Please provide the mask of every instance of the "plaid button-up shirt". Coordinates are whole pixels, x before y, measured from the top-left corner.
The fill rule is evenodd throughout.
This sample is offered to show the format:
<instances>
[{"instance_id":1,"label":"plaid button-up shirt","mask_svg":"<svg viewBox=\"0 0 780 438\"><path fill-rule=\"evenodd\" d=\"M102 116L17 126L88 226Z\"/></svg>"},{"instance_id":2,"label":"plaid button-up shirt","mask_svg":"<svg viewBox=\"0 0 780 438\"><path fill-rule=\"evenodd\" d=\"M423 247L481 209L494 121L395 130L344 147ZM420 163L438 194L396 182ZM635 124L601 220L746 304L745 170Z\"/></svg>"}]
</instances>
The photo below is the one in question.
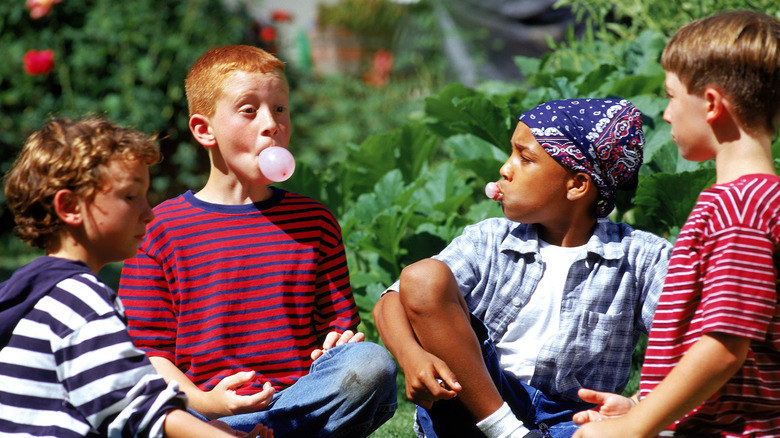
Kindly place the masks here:
<instances>
[{"instance_id":1,"label":"plaid button-up shirt","mask_svg":"<svg viewBox=\"0 0 780 438\"><path fill-rule=\"evenodd\" d=\"M577 390L583 387L602 391L621 392L629 380L632 353L641 333L649 333L656 305L662 289L672 245L667 240L646 232L635 230L625 224L617 224L602 218L589 240L582 255L572 264L564 287L558 333L547 340L539 353L531 385L551 395L578 401ZM544 265L539 252L538 237L534 226L510 221L504 218L493 218L465 228L463 233L435 257L450 265L471 312L486 324L494 341L500 339L534 292L543 272ZM388 289L398 290L398 282Z\"/></svg>"}]
</instances>

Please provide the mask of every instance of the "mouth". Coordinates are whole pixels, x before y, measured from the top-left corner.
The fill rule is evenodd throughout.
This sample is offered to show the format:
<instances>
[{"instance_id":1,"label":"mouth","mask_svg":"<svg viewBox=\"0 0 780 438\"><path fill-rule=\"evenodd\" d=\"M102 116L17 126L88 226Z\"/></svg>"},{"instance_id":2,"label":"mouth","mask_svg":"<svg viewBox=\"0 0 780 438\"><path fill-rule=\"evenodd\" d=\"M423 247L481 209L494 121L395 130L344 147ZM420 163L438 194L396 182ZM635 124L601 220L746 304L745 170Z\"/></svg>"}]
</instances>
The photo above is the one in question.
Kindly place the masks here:
<instances>
[{"instance_id":1,"label":"mouth","mask_svg":"<svg viewBox=\"0 0 780 438\"><path fill-rule=\"evenodd\" d=\"M499 202L500 203L504 196L504 192L503 185L504 180L500 180L496 182L496 186L498 190L498 192L494 198L493 197L494 200Z\"/></svg>"}]
</instances>

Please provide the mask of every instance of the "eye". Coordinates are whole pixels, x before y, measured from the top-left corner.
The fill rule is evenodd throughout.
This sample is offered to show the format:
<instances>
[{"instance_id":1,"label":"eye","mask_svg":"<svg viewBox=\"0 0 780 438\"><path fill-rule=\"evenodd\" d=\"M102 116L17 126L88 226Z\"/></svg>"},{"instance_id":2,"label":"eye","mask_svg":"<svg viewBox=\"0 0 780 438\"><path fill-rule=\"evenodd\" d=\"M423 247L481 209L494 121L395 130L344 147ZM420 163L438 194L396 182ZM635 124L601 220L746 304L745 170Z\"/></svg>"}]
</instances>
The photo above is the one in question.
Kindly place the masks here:
<instances>
[{"instance_id":1,"label":"eye","mask_svg":"<svg viewBox=\"0 0 780 438\"><path fill-rule=\"evenodd\" d=\"M519 157L522 162L528 163L532 161L529 157L524 154L520 153L522 154L519 154Z\"/></svg>"},{"instance_id":2,"label":"eye","mask_svg":"<svg viewBox=\"0 0 780 438\"><path fill-rule=\"evenodd\" d=\"M280 105L276 107L275 110L277 113L283 113L287 111L287 107L283 105Z\"/></svg>"},{"instance_id":3,"label":"eye","mask_svg":"<svg viewBox=\"0 0 780 438\"><path fill-rule=\"evenodd\" d=\"M242 113L248 114L252 114L256 113L257 109L252 106L245 106L238 110Z\"/></svg>"}]
</instances>

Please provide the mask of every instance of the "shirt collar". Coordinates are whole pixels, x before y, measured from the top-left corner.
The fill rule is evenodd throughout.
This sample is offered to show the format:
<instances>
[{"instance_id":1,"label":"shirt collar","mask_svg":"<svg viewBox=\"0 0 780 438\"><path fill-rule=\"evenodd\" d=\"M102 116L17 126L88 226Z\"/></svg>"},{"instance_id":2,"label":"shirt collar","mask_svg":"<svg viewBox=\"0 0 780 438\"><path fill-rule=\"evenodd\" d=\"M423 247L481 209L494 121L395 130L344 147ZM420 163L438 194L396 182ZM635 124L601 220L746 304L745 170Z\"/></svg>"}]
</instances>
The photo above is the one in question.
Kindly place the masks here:
<instances>
[{"instance_id":1,"label":"shirt collar","mask_svg":"<svg viewBox=\"0 0 780 438\"><path fill-rule=\"evenodd\" d=\"M597 225L592 235L586 244L586 252L595 254L603 259L612 260L622 258L624 255L618 226L608 218L602 218L597 221ZM502 252L507 251L516 252L522 254L535 254L539 253L538 233L534 224L527 224L517 223L513 229L507 235L501 243L499 249Z\"/></svg>"}]
</instances>

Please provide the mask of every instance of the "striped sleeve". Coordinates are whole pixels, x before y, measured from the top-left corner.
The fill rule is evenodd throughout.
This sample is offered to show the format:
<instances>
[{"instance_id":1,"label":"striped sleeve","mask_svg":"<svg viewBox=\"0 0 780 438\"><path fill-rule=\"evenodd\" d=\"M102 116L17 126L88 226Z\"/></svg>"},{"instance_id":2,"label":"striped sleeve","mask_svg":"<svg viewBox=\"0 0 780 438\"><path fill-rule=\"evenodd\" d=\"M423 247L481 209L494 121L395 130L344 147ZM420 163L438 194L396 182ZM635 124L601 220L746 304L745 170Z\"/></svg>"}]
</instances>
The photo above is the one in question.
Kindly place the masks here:
<instances>
[{"instance_id":1,"label":"striped sleeve","mask_svg":"<svg viewBox=\"0 0 780 438\"><path fill-rule=\"evenodd\" d=\"M162 357L174 363L176 341L177 325L173 299L162 266L142 250L135 257L126 260L123 265L120 290L123 303L132 313L132 317L128 319L128 330L136 346L152 357Z\"/></svg>"},{"instance_id":2,"label":"striped sleeve","mask_svg":"<svg viewBox=\"0 0 780 438\"><path fill-rule=\"evenodd\" d=\"M162 436L162 429L167 411L185 406L184 398L175 385L168 385L155 372L144 353L135 348L128 334L121 315L121 305L111 302L112 293L92 276L84 275L62 281L48 296L40 300L33 310L18 324L7 347L0 351L0 412L0 430L25 431L34 436L52 435L61 437L84 436L95 433L105 436Z\"/></svg>"}]
</instances>

